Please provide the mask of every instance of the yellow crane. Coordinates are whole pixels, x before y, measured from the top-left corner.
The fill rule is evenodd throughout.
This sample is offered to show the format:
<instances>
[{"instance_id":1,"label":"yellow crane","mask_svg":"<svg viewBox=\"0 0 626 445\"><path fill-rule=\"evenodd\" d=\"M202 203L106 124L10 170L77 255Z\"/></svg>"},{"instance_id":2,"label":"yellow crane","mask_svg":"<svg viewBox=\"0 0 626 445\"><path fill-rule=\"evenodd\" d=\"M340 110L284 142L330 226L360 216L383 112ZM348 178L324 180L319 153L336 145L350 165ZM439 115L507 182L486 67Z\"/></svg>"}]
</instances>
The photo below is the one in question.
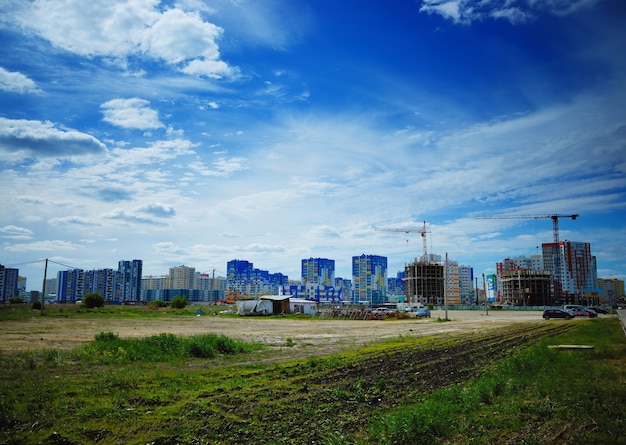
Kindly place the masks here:
<instances>
[{"instance_id":1,"label":"yellow crane","mask_svg":"<svg viewBox=\"0 0 626 445\"><path fill-rule=\"evenodd\" d=\"M427 263L428 265L429 261L427 251L427 241L426 234L431 232L426 230L426 221L423 221L423 229L409 228L382 228L376 227L375 230L378 231L385 231L407 233L405 234L414 233L420 233L422 238L423 244L423 257L422 262Z\"/></svg>"}]
</instances>

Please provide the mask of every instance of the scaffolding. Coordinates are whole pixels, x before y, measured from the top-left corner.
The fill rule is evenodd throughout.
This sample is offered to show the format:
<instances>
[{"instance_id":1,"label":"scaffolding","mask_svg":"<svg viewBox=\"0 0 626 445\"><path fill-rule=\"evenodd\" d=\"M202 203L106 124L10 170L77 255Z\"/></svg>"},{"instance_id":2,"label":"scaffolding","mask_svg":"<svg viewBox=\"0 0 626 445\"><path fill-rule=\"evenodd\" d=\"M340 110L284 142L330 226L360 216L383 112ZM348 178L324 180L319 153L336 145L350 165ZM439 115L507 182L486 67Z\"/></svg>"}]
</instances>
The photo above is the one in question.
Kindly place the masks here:
<instances>
[{"instance_id":1,"label":"scaffolding","mask_svg":"<svg viewBox=\"0 0 626 445\"><path fill-rule=\"evenodd\" d=\"M406 301L410 302L410 305L440 305L444 304L445 283L444 278L444 265L438 264L428 263L416 260L415 262L405 266L405 291Z\"/></svg>"},{"instance_id":2,"label":"scaffolding","mask_svg":"<svg viewBox=\"0 0 626 445\"><path fill-rule=\"evenodd\" d=\"M500 297L503 304L510 304L516 306L547 306L554 305L553 296L551 289L552 281L552 273L549 271L542 271L521 269L514 271L502 271L499 276L501 293Z\"/></svg>"}]
</instances>

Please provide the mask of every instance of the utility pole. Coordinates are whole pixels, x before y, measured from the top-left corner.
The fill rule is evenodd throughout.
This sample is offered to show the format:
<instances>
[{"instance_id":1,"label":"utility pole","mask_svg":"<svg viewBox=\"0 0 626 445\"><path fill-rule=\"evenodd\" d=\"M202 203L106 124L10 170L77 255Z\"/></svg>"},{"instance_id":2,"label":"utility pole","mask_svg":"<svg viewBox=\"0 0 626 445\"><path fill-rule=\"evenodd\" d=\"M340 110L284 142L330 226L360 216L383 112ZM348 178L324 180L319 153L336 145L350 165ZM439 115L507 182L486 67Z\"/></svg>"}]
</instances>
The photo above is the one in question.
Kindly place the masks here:
<instances>
[{"instance_id":1,"label":"utility pole","mask_svg":"<svg viewBox=\"0 0 626 445\"><path fill-rule=\"evenodd\" d=\"M44 311L45 294L46 290L47 270L48 264L48 260L46 257L45 262L45 264L43 280L42 287L42 296L41 301L40 314L43 315Z\"/></svg>"},{"instance_id":2,"label":"utility pole","mask_svg":"<svg viewBox=\"0 0 626 445\"><path fill-rule=\"evenodd\" d=\"M487 295L487 291L486 284L485 275L483 272L482 276L483 280L484 302L484 305L486 313L487 316L488 314Z\"/></svg>"},{"instance_id":3,"label":"utility pole","mask_svg":"<svg viewBox=\"0 0 626 445\"><path fill-rule=\"evenodd\" d=\"M214 303L215 299L215 269L213 269L212 272L211 291L210 303L211 307Z\"/></svg>"},{"instance_id":4,"label":"utility pole","mask_svg":"<svg viewBox=\"0 0 626 445\"><path fill-rule=\"evenodd\" d=\"M478 294L478 278L476 275L475 280L474 298L474 303L477 304L479 303Z\"/></svg>"},{"instance_id":5,"label":"utility pole","mask_svg":"<svg viewBox=\"0 0 626 445\"><path fill-rule=\"evenodd\" d=\"M445 320L448 320L448 254L446 251L445 258L445 262L444 281L445 279L444 286L444 298L445 316Z\"/></svg>"}]
</instances>

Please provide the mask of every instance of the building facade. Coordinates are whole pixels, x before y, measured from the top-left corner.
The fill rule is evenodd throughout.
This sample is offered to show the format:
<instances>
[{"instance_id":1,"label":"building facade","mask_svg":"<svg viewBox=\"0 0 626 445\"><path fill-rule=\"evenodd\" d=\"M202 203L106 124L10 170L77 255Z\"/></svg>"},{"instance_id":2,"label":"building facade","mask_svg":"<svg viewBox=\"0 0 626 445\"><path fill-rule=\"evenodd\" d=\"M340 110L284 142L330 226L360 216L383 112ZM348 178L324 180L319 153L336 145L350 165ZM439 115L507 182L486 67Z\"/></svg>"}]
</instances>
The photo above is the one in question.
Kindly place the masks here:
<instances>
[{"instance_id":1,"label":"building facade","mask_svg":"<svg viewBox=\"0 0 626 445\"><path fill-rule=\"evenodd\" d=\"M301 274L302 284L305 285L311 283L317 284L323 286L334 286L335 278L335 260L323 258L310 258L301 260Z\"/></svg>"},{"instance_id":2,"label":"building facade","mask_svg":"<svg viewBox=\"0 0 626 445\"><path fill-rule=\"evenodd\" d=\"M411 306L420 305L444 305L445 280L445 272L443 264L431 263L427 263L418 260L405 266L405 284L406 300Z\"/></svg>"},{"instance_id":3,"label":"building facade","mask_svg":"<svg viewBox=\"0 0 626 445\"><path fill-rule=\"evenodd\" d=\"M499 276L500 301L504 304L508 304L516 306L541 306L552 305L553 301L551 292L552 284L552 274L548 271L543 271L524 269L503 271Z\"/></svg>"},{"instance_id":4,"label":"building facade","mask_svg":"<svg viewBox=\"0 0 626 445\"><path fill-rule=\"evenodd\" d=\"M473 268L469 266L465 265L458 265L459 300L459 304L465 305L469 304L473 304L476 300L474 289L474 281Z\"/></svg>"},{"instance_id":5,"label":"building facade","mask_svg":"<svg viewBox=\"0 0 626 445\"><path fill-rule=\"evenodd\" d=\"M384 304L387 300L387 257L375 255L364 255L352 257L352 271L354 292L353 301L356 303L362 303L366 302L371 305Z\"/></svg>"},{"instance_id":6,"label":"building facade","mask_svg":"<svg viewBox=\"0 0 626 445\"><path fill-rule=\"evenodd\" d=\"M597 290L597 272L595 259L591 254L590 243L583 242L563 241L557 244L547 243L542 244L542 248L544 269L553 272L553 293L556 304L570 303L575 304L584 303L587 294Z\"/></svg>"},{"instance_id":7,"label":"building facade","mask_svg":"<svg viewBox=\"0 0 626 445\"><path fill-rule=\"evenodd\" d=\"M120 303L141 300L141 282L142 260L134 260L130 261L119 261L118 270L108 269L89 270L73 269L57 272L56 301L63 303L72 303L81 300L88 293L99 293L108 303ZM49 295L54 291L46 289L46 294Z\"/></svg>"},{"instance_id":8,"label":"building facade","mask_svg":"<svg viewBox=\"0 0 626 445\"><path fill-rule=\"evenodd\" d=\"M226 297L230 300L244 298L252 298L264 295L277 295L288 283L288 276L281 273L269 273L268 271L254 268L253 263L243 260L232 260L227 263L227 282Z\"/></svg>"},{"instance_id":9,"label":"building facade","mask_svg":"<svg viewBox=\"0 0 626 445\"><path fill-rule=\"evenodd\" d=\"M18 284L19 278L19 269L11 268L7 268L4 266L0 265L0 301L4 303L9 303L10 298L19 296L19 288Z\"/></svg>"},{"instance_id":10,"label":"building facade","mask_svg":"<svg viewBox=\"0 0 626 445\"><path fill-rule=\"evenodd\" d=\"M623 300L625 294L625 290L624 281L616 278L609 278L605 279L601 278L598 278L598 287L602 293L602 297L603 301L601 301L602 304L606 304L611 306L615 305L617 301Z\"/></svg>"}]
</instances>

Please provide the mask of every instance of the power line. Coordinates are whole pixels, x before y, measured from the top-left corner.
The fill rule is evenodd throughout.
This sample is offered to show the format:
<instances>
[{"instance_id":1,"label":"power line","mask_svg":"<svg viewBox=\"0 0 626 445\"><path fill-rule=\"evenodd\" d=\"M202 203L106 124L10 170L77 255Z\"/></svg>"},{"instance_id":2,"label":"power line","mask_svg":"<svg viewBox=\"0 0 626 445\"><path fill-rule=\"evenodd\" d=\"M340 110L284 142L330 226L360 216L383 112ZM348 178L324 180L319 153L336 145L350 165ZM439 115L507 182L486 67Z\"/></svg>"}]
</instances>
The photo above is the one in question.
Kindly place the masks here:
<instances>
[{"instance_id":1,"label":"power line","mask_svg":"<svg viewBox=\"0 0 626 445\"><path fill-rule=\"evenodd\" d=\"M28 265L32 264L43 263L47 260L48 262L56 264L69 269L82 269L77 267L76 267L55 261L51 259L42 259L40 260L35 260L19 263L9 264L5 266L8 267L16 267Z\"/></svg>"},{"instance_id":2,"label":"power line","mask_svg":"<svg viewBox=\"0 0 626 445\"><path fill-rule=\"evenodd\" d=\"M21 263L17 263L11 264L6 265L6 267L14 267L32 264L45 262L45 259L41 259L43 260L35 260Z\"/></svg>"}]
</instances>

